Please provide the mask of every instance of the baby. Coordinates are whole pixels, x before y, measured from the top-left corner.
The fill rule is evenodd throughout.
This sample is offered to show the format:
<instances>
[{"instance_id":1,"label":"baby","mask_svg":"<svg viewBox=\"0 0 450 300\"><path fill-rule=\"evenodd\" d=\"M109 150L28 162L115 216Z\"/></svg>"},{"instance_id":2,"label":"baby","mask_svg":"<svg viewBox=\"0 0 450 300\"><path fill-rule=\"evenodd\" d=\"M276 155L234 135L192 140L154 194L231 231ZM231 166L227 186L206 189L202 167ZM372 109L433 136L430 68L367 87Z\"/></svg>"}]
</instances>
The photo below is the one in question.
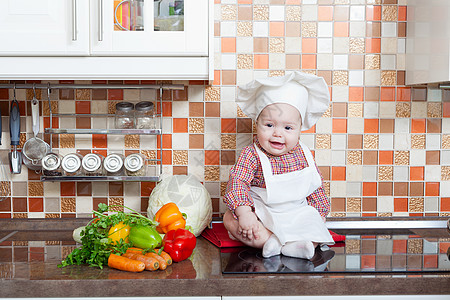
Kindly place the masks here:
<instances>
[{"instance_id":1,"label":"baby","mask_svg":"<svg viewBox=\"0 0 450 300\"><path fill-rule=\"evenodd\" d=\"M230 177L224 199L229 209L224 216L224 224L232 237L252 247L262 248L264 258L281 254L310 260L314 255L316 246L320 244L335 244L324 222L330 208L330 204L322 185L322 179L309 149L299 141L301 131L312 127L329 106L329 95L328 88L323 78L299 72L295 72L289 75L256 80L239 89L237 102L245 114L255 120L257 133L253 144L244 148L230 172Z\"/></svg>"}]
</instances>

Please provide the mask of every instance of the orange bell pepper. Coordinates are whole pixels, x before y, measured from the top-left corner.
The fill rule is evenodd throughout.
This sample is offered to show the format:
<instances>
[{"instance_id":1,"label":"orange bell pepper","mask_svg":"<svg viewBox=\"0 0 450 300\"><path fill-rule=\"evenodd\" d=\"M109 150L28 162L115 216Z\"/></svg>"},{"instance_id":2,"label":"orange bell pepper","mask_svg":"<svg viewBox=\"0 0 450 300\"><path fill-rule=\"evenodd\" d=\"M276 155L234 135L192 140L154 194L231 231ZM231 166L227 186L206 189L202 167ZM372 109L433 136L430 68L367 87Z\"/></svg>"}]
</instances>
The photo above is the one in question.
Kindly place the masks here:
<instances>
[{"instance_id":1,"label":"orange bell pepper","mask_svg":"<svg viewBox=\"0 0 450 300\"><path fill-rule=\"evenodd\" d=\"M171 230L175 230L181 228L185 228L186 224L185 215L180 212L176 204L171 202L162 206L157 212L154 219L156 221L160 223L156 228L159 233L166 233Z\"/></svg>"}]
</instances>

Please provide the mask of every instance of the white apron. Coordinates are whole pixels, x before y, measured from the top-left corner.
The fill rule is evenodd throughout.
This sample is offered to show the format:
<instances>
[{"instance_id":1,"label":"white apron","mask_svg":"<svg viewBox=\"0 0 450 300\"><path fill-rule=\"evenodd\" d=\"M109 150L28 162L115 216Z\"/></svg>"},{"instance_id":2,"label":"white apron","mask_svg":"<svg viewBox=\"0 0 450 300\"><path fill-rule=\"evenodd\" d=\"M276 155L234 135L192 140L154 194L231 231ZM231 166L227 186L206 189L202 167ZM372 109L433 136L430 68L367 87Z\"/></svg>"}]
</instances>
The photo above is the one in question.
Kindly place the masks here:
<instances>
[{"instance_id":1,"label":"white apron","mask_svg":"<svg viewBox=\"0 0 450 300\"><path fill-rule=\"evenodd\" d=\"M304 144L300 142L302 148L309 166L301 170L282 174L274 175L268 157L255 145L256 150L259 156L261 162L266 188L251 187L250 193L254 201L255 213L266 228L276 235L283 245L287 242L303 240L315 242L323 244L335 244L331 236L317 209L307 204L306 196L307 197L323 184L320 175L317 171L311 152Z\"/></svg>"}]
</instances>

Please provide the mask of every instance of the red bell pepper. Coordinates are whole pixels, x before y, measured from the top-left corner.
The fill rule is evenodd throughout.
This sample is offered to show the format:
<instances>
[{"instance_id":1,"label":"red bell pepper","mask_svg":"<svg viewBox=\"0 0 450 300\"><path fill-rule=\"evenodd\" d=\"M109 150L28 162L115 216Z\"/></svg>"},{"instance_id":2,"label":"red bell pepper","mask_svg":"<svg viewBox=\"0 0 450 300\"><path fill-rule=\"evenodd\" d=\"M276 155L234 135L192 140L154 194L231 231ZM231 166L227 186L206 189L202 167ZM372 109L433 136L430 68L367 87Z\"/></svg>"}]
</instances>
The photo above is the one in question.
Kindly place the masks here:
<instances>
[{"instance_id":1,"label":"red bell pepper","mask_svg":"<svg viewBox=\"0 0 450 300\"><path fill-rule=\"evenodd\" d=\"M163 241L164 251L168 253L171 257L174 262L179 262L188 258L192 253L196 245L196 238L194 234L187 230L182 228L180 228L175 230L171 230L165 234Z\"/></svg>"}]
</instances>

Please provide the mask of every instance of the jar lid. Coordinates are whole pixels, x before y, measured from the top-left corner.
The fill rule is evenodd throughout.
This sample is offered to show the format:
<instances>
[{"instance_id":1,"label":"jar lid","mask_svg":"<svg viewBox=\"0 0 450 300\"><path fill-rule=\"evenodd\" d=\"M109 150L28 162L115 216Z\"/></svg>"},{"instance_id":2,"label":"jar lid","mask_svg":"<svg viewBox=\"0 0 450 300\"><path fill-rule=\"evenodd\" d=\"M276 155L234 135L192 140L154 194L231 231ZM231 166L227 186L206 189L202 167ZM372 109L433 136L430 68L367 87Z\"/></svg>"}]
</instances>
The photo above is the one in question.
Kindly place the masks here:
<instances>
[{"instance_id":1,"label":"jar lid","mask_svg":"<svg viewBox=\"0 0 450 300\"><path fill-rule=\"evenodd\" d=\"M105 170L112 173L117 172L122 168L124 163L122 158L121 155L117 154L109 154L105 159L103 163Z\"/></svg>"},{"instance_id":2,"label":"jar lid","mask_svg":"<svg viewBox=\"0 0 450 300\"><path fill-rule=\"evenodd\" d=\"M98 154L92 153L85 155L82 160L82 163L83 169L89 172L93 172L98 170L101 167L102 163L101 157Z\"/></svg>"},{"instance_id":3,"label":"jar lid","mask_svg":"<svg viewBox=\"0 0 450 300\"><path fill-rule=\"evenodd\" d=\"M61 164L64 171L71 173L78 171L81 166L81 160L78 154L72 153L74 154L69 154L63 157Z\"/></svg>"},{"instance_id":4,"label":"jar lid","mask_svg":"<svg viewBox=\"0 0 450 300\"><path fill-rule=\"evenodd\" d=\"M118 111L125 112L129 112L133 110L134 109L134 105L132 103L128 102L120 102L116 104L116 110Z\"/></svg>"},{"instance_id":5,"label":"jar lid","mask_svg":"<svg viewBox=\"0 0 450 300\"><path fill-rule=\"evenodd\" d=\"M58 169L61 164L61 161L60 156L54 153L50 153L43 157L42 161L42 165L43 169L50 171L52 171Z\"/></svg>"},{"instance_id":6,"label":"jar lid","mask_svg":"<svg viewBox=\"0 0 450 300\"><path fill-rule=\"evenodd\" d=\"M140 102L135 105L135 109L138 111L148 111L153 110L154 104L152 102L148 101L144 101Z\"/></svg>"},{"instance_id":7,"label":"jar lid","mask_svg":"<svg viewBox=\"0 0 450 300\"><path fill-rule=\"evenodd\" d=\"M141 169L144 165L144 160L141 154L135 153L137 154L133 154L129 155L125 158L124 165L127 170L131 172L135 172Z\"/></svg>"}]
</instances>

